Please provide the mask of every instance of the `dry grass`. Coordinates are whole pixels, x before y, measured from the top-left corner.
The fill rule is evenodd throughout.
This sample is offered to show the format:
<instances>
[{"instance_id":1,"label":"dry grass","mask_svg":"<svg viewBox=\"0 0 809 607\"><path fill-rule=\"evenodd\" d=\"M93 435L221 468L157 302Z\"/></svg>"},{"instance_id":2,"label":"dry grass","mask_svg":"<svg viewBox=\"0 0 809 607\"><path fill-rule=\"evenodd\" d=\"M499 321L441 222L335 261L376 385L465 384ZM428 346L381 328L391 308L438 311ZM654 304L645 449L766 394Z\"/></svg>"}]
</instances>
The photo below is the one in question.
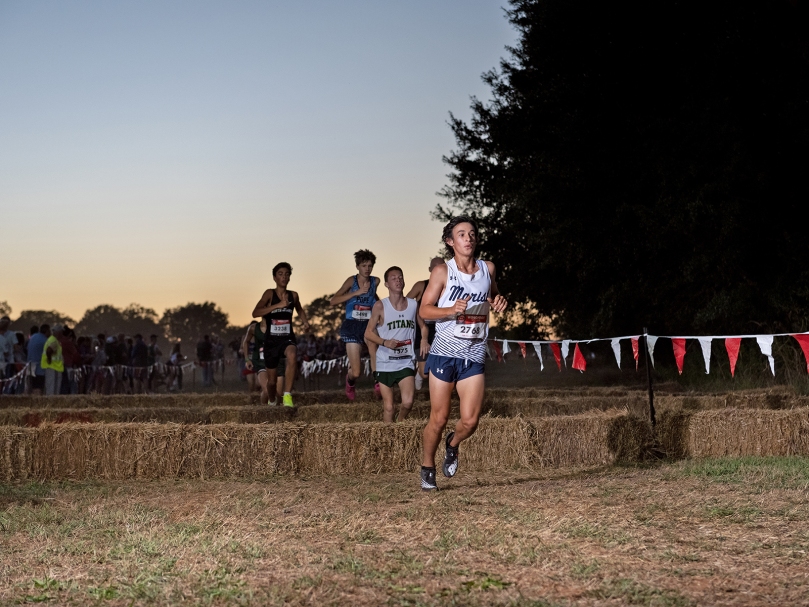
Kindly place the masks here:
<instances>
[{"instance_id":1,"label":"dry grass","mask_svg":"<svg viewBox=\"0 0 809 607\"><path fill-rule=\"evenodd\" d=\"M48 602L61 605L440 605L566 606L635 605L678 607L696 605L800 605L809 603L809 504L809 461L802 459L689 461L650 467L475 473L463 468L453 480L438 479L443 491L428 496L419 492L415 473L353 476L274 477L263 480L178 480L43 484L23 483L0 485L0 603Z\"/></svg>"},{"instance_id":2,"label":"dry grass","mask_svg":"<svg viewBox=\"0 0 809 607\"><path fill-rule=\"evenodd\" d=\"M0 427L0 479L109 479L224 476L243 477L283 474L371 473L416 470L419 463L423 419L391 425L374 422L351 424L273 424L269 425L227 424L205 425L171 424L47 424L34 428ZM526 467L592 465L637 459L651 439L647 424L618 411L577 416L542 418L537 420L484 418L476 434L464 445L464 465L471 470L483 470Z\"/></svg>"}]
</instances>

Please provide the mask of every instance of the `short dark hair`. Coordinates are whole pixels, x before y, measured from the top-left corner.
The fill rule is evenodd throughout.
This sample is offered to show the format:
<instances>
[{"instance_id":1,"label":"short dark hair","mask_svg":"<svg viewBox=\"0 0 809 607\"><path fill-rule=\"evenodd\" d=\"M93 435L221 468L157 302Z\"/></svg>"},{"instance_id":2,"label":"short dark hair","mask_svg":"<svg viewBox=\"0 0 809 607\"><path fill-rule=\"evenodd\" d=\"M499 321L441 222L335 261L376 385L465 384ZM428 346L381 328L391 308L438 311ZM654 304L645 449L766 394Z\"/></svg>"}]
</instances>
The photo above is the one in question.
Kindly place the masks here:
<instances>
[{"instance_id":1,"label":"short dark hair","mask_svg":"<svg viewBox=\"0 0 809 607\"><path fill-rule=\"evenodd\" d=\"M142 335L140 333L136 333L134 336L135 339L142 339Z\"/></svg>"},{"instance_id":2,"label":"short dark hair","mask_svg":"<svg viewBox=\"0 0 809 607\"><path fill-rule=\"evenodd\" d=\"M150 334L150 339L155 339L155 340L157 339L157 335L152 334L151 336Z\"/></svg>"},{"instance_id":3,"label":"short dark hair","mask_svg":"<svg viewBox=\"0 0 809 607\"><path fill-rule=\"evenodd\" d=\"M40 332L39 326L35 326L37 325L30 327L30 331L29 334L32 335L33 335Z\"/></svg>"},{"instance_id":4,"label":"short dark hair","mask_svg":"<svg viewBox=\"0 0 809 607\"><path fill-rule=\"evenodd\" d=\"M43 333L47 331L50 331L50 325L48 324L42 324L40 327L40 332Z\"/></svg>"},{"instance_id":5,"label":"short dark hair","mask_svg":"<svg viewBox=\"0 0 809 607\"><path fill-rule=\"evenodd\" d=\"M443 228L442 241L450 258L454 255L454 249L445 241L452 238L452 233L454 228L461 223L470 223L473 227L474 231L478 236L478 226L476 221L469 216L461 215L452 218Z\"/></svg>"},{"instance_id":6,"label":"short dark hair","mask_svg":"<svg viewBox=\"0 0 809 607\"><path fill-rule=\"evenodd\" d=\"M355 265L359 265L369 260L374 266L376 262L376 257L370 250L366 249L362 249L354 253Z\"/></svg>"},{"instance_id":7,"label":"short dark hair","mask_svg":"<svg viewBox=\"0 0 809 607\"><path fill-rule=\"evenodd\" d=\"M275 276L280 269L285 268L287 268L291 275L292 271L292 268L290 264L286 262L280 262L273 267L272 272L272 276L275 277Z\"/></svg>"},{"instance_id":8,"label":"short dark hair","mask_svg":"<svg viewBox=\"0 0 809 607\"><path fill-rule=\"evenodd\" d=\"M401 268L397 266L392 266L385 271L384 276L384 281L387 282L389 273L394 271L398 271L402 273L403 275L403 272Z\"/></svg>"}]
</instances>

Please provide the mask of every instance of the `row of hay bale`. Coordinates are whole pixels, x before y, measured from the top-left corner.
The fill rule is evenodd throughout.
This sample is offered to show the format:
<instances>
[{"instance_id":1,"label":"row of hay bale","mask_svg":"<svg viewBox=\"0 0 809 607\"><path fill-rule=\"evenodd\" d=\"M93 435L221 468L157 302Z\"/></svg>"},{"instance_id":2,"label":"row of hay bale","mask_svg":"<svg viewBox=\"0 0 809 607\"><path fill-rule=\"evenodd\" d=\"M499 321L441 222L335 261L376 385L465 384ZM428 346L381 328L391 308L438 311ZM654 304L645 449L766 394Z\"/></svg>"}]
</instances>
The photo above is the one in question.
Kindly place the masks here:
<instances>
[{"instance_id":1,"label":"row of hay bale","mask_svg":"<svg viewBox=\"0 0 809 607\"><path fill-rule=\"evenodd\" d=\"M112 479L190 477L257 477L280 474L370 474L390 472L416 472L420 463L423 419L390 425L380 423L239 425L235 424L196 425L180 424L45 424L36 428L0 427L0 476L3 480ZM469 472L518 468L592 466L639 460L652 439L647 423L623 412L612 411L585 415L529 419L483 419L478 432L463 445L462 467Z\"/></svg>"},{"instance_id":2,"label":"row of hay bale","mask_svg":"<svg viewBox=\"0 0 809 607\"><path fill-rule=\"evenodd\" d=\"M43 423L92 422L146 422L199 424L234 423L282 423L289 422L314 423L380 421L382 414L381 402L373 400L364 400L353 403L336 402L320 404L312 403L291 409L247 404L245 395L240 395L240 405L229 404L228 398L217 400L207 395L195 406L181 406L180 402L153 396L152 406L145 406L142 399L135 400L130 406L80 408L74 407L19 407L0 409L0 425L35 427ZM638 417L648 417L648 404L645 395L636 392L619 395L580 394L564 396L552 395L538 397L493 390L485 399L482 412L497 417L536 417L580 414L592 411L623 409ZM674 415L727 408L748 409L784 410L809 406L809 397L761 392L720 395L662 395L656 400L659 419ZM430 406L428 401L421 400L414 403L411 417L421 419L429 416ZM457 416L458 406L457 401L453 404L453 412ZM107 397L124 402L117 397Z\"/></svg>"}]
</instances>

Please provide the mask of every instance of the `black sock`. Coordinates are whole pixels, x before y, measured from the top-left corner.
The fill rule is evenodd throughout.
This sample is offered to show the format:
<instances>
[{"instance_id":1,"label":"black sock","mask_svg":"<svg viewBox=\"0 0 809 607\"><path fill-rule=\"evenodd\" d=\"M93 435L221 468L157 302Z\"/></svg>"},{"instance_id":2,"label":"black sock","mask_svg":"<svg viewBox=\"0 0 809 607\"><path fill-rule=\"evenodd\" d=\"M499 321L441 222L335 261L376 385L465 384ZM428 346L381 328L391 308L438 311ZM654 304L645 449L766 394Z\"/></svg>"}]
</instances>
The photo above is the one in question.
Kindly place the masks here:
<instances>
[{"instance_id":1,"label":"black sock","mask_svg":"<svg viewBox=\"0 0 809 607\"><path fill-rule=\"evenodd\" d=\"M347 376L347 382L349 386L355 386L356 378L351 378Z\"/></svg>"},{"instance_id":2,"label":"black sock","mask_svg":"<svg viewBox=\"0 0 809 607\"><path fill-rule=\"evenodd\" d=\"M436 469L435 466L431 467L427 467L422 465L421 468L423 470L431 471L435 472Z\"/></svg>"}]
</instances>

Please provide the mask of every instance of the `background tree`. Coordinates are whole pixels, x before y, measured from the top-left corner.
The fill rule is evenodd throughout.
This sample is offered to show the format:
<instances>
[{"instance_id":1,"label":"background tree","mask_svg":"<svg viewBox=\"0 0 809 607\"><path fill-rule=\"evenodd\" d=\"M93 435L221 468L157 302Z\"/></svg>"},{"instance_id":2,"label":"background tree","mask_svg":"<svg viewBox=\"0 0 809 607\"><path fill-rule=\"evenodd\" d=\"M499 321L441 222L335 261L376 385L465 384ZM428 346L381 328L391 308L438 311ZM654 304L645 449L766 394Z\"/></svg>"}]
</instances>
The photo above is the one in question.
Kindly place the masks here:
<instances>
[{"instance_id":1,"label":"background tree","mask_svg":"<svg viewBox=\"0 0 809 607\"><path fill-rule=\"evenodd\" d=\"M159 323L159 318L156 312L152 309L134 303L123 309L106 304L87 310L75 329L78 334L92 335L103 333L110 335L116 335L120 333L130 336L140 333L148 341L149 336L155 334L161 339L163 335L163 328Z\"/></svg>"},{"instance_id":2,"label":"background tree","mask_svg":"<svg viewBox=\"0 0 809 607\"><path fill-rule=\"evenodd\" d=\"M205 335L218 335L225 338L228 327L228 316L214 302L205 302L201 304L191 303L166 310L160 320L167 337L172 340L181 339L184 343L196 344Z\"/></svg>"},{"instance_id":3,"label":"background tree","mask_svg":"<svg viewBox=\"0 0 809 607\"><path fill-rule=\"evenodd\" d=\"M470 122L450 118L458 148L445 160L453 170L443 194L449 203L435 211L440 220L460 210L472 213L481 221L481 255L497 263L499 285L509 298L522 305L508 320L530 334L542 319L551 319L555 329L573 337L635 333L646 323L656 332L685 334L807 329L809 314L809 244L799 218L809 196L809 182L803 177L809 156L809 57L807 4L791 2L749 3L663 1L651 4L583 2L572 0L513 0L507 14L520 36L508 59L483 76L493 95L487 104L473 98Z\"/></svg>"},{"instance_id":4,"label":"background tree","mask_svg":"<svg viewBox=\"0 0 809 607\"><path fill-rule=\"evenodd\" d=\"M31 327L35 325L40 326L47 323L51 326L58 324L66 325L72 328L76 326L76 321L69 316L53 310L23 310L18 318L13 321L11 326L13 330L22 332L27 336Z\"/></svg>"},{"instance_id":5,"label":"background tree","mask_svg":"<svg viewBox=\"0 0 809 607\"><path fill-rule=\"evenodd\" d=\"M4 316L8 316L10 317L12 310L11 306L5 301L0 301L0 317Z\"/></svg>"},{"instance_id":6,"label":"background tree","mask_svg":"<svg viewBox=\"0 0 809 607\"><path fill-rule=\"evenodd\" d=\"M324 295L303 306L310 324L312 333L319 337L324 337L330 333L338 334L344 315L344 307L338 306L333 307L329 305L330 295ZM296 314L293 320L296 334L303 335L303 331L299 317Z\"/></svg>"}]
</instances>

